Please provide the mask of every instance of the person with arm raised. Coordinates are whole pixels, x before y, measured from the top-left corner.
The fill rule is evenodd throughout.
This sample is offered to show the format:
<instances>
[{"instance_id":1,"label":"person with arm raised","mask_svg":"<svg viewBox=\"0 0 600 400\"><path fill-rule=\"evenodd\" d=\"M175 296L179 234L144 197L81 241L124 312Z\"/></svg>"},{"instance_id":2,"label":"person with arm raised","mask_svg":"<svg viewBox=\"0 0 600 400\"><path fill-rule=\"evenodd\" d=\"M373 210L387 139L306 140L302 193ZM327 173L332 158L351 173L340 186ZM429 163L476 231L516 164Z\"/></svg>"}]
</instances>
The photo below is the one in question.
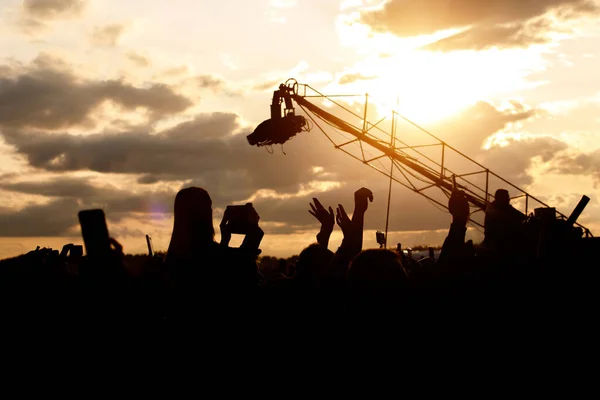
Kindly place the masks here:
<instances>
[{"instance_id":1,"label":"person with arm raised","mask_svg":"<svg viewBox=\"0 0 600 400\"><path fill-rule=\"evenodd\" d=\"M354 212L351 220L342 205L338 204L336 211L336 221L342 230L344 237L340 246L326 272L328 286L342 287L346 287L346 274L351 261L355 257L361 252L363 243L364 216L368 208L368 203L373 201L373 194L371 190L363 187L354 193L355 205Z\"/></svg>"}]
</instances>

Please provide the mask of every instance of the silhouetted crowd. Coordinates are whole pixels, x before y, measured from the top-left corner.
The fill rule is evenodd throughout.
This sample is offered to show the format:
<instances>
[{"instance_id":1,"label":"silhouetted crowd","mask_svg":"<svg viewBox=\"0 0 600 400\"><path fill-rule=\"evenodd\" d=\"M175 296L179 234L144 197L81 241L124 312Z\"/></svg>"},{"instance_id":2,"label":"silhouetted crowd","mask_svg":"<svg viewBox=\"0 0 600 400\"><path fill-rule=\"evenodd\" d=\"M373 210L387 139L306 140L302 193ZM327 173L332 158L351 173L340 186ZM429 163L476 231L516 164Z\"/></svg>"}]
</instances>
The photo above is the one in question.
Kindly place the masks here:
<instances>
[{"instance_id":1,"label":"silhouetted crowd","mask_svg":"<svg viewBox=\"0 0 600 400\"><path fill-rule=\"evenodd\" d=\"M257 267L263 235L258 214L251 204L235 209L227 207L220 225L221 241L216 242L211 198L205 189L191 187L180 190L175 199L173 232L166 256L149 257L138 273L132 274L125 264L123 248L113 239L110 255L97 258L84 256L81 246L66 245L62 252L39 248L27 254L1 262L0 270L2 289L30 293L52 293L67 298L74 293L97 302L97 312L115 311L139 318L162 319L177 318L194 311L179 304L198 304L188 300L193 297L206 309L218 307L223 299L237 298L238 307L252 307L252 293L311 294L313 300L317 297L321 308L332 300L339 307L350 307L363 302L380 306L405 304L417 301L438 301L455 296L482 295L504 299L513 299L531 292L557 295L562 289L595 280L598 240L582 238L584 233L560 219L526 216L512 208L506 190L498 190L485 215L485 240L479 246L464 240L471 209L463 191L454 190L448 203L452 221L438 259L427 257L417 261L403 253L385 249L363 249L363 226L373 194L369 189L361 188L354 193L354 208L351 218L340 203L335 209L323 206L315 197L308 212L322 224L314 242L301 251L293 267L273 276L264 276ZM329 249L329 239L337 223L343 233L342 243L335 252ZM237 248L229 247L232 234L244 234L243 243ZM125 312L121 300L124 296L130 300ZM283 309L297 303L287 303Z\"/></svg>"}]
</instances>

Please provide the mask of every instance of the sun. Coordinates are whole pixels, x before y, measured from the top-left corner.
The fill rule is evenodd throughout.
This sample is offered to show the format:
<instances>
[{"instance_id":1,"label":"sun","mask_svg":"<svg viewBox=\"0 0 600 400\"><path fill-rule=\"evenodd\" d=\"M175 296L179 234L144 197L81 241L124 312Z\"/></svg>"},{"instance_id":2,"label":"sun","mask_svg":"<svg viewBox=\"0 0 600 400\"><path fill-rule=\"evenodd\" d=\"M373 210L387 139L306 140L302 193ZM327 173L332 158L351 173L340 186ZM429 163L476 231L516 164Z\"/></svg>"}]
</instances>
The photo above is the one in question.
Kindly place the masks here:
<instances>
[{"instance_id":1,"label":"sun","mask_svg":"<svg viewBox=\"0 0 600 400\"><path fill-rule=\"evenodd\" d=\"M481 51L469 50L445 52L424 51L423 46L452 32L444 32L424 37L402 39L389 34L377 34L367 31L359 25L340 25L339 35L342 42L349 46L353 46L362 57L347 71L375 78L356 82L350 85L340 85L333 89L340 93L347 92L369 93L371 97L378 99L387 109L394 109L404 116L418 123L424 124L439 121L457 114L460 110L482 100L508 100L511 94L519 90L530 88L539 84L529 80L532 73L544 70L543 48L515 49L499 49L493 48Z\"/></svg>"},{"instance_id":2,"label":"sun","mask_svg":"<svg viewBox=\"0 0 600 400\"><path fill-rule=\"evenodd\" d=\"M502 51L494 51L482 53L474 52L436 53L421 51L409 51L391 57L380 59L369 59L356 68L364 75L377 77L360 83L350 90L356 91L356 88L382 103L386 109L393 109L406 117L419 123L430 123L451 117L464 108L482 100L505 100L510 98L511 93L533 84L527 81L526 77L530 70L523 66L520 52ZM340 88L337 90L347 90L350 88Z\"/></svg>"}]
</instances>

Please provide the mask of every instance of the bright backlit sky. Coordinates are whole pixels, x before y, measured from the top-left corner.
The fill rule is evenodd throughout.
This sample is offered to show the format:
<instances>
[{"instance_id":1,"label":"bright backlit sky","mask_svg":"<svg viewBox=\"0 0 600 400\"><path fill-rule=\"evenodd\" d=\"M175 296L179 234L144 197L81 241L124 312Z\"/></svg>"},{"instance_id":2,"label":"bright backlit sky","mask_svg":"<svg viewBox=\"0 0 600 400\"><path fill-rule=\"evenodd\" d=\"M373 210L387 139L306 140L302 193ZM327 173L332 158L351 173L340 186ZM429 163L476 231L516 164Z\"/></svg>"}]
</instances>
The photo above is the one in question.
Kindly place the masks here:
<instances>
[{"instance_id":1,"label":"bright backlit sky","mask_svg":"<svg viewBox=\"0 0 600 400\"><path fill-rule=\"evenodd\" d=\"M600 232L600 78L600 3L590 0L451 0L213 0L205 1L181 0L0 0L0 258L22 254L39 245L59 249L67 242L81 243L76 211L99 206L107 212L110 233L131 253L145 252L144 234L152 235L157 250L167 249L172 227L172 203L179 188L192 185L203 186L212 195L216 227L225 205L251 200L259 212L264 230L263 254L285 256L296 254L316 239L318 224L307 211L313 196L332 206L342 203L351 210L354 190L366 185L376 196L367 215L366 246L375 246L375 230L384 228L388 180L337 150L317 129L297 136L273 154L247 144L245 135L268 116L272 91L292 77L327 94L368 94L376 105L369 117L378 120L391 106L520 187L568 215L584 193L592 199L580 220L595 233ZM442 244L451 218L417 195L400 187L393 190L389 243ZM338 246L340 234L336 229L330 248Z\"/></svg>"}]
</instances>

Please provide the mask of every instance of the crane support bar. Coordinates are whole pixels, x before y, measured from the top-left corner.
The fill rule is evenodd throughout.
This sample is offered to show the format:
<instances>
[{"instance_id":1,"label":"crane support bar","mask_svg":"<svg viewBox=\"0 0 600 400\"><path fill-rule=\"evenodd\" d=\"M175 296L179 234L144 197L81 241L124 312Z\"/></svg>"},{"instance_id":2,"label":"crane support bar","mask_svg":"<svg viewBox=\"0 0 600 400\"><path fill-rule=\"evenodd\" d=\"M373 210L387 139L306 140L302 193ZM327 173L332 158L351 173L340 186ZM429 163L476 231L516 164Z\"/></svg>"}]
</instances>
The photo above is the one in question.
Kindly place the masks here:
<instances>
[{"instance_id":1,"label":"crane support bar","mask_svg":"<svg viewBox=\"0 0 600 400\"><path fill-rule=\"evenodd\" d=\"M392 159L401 163L430 181L435 185L445 189L450 192L453 188L451 183L440 177L438 173L433 173L424 167L404 156L396 152L394 148L388 146L373 138L339 118L318 107L299 95L293 93L292 97L297 103L344 131L352 135L376 149L380 151ZM465 195L469 202L481 210L485 210L487 205L485 201L467 192Z\"/></svg>"}]
</instances>

